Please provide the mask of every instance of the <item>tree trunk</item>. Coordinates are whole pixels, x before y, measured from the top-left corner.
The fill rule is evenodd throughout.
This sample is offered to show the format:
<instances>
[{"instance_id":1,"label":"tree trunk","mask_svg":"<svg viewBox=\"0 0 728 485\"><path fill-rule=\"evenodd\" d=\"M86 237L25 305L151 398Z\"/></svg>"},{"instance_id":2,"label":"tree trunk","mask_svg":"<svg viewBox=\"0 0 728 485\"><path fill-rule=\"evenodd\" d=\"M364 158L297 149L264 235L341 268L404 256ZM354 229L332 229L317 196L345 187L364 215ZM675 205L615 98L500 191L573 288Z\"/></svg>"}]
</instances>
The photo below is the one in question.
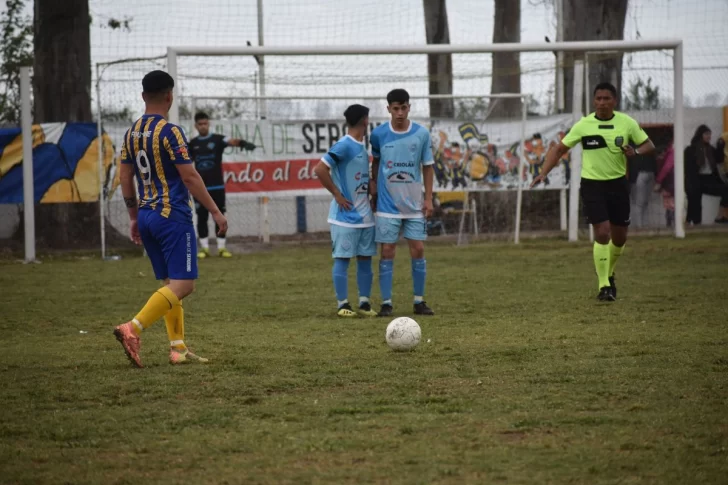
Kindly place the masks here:
<instances>
[{"instance_id":1,"label":"tree trunk","mask_svg":"<svg viewBox=\"0 0 728 485\"><path fill-rule=\"evenodd\" d=\"M521 93L520 55L517 51L513 53L492 53L492 77L491 94L506 93ZM520 43L521 10L520 1L508 0L495 0L495 13L493 35L493 43ZM501 99L491 101L492 108L491 117L519 117L521 113L521 99Z\"/></svg>"},{"instance_id":2,"label":"tree trunk","mask_svg":"<svg viewBox=\"0 0 728 485\"><path fill-rule=\"evenodd\" d=\"M34 122L93 122L91 110L90 23L88 0L35 0L34 19L34 70L33 74ZM99 203L61 203L57 204L38 204L36 208L37 234L39 245L55 248L90 247L99 244Z\"/></svg>"},{"instance_id":3,"label":"tree trunk","mask_svg":"<svg viewBox=\"0 0 728 485\"><path fill-rule=\"evenodd\" d=\"M426 44L449 44L450 40L446 4L446 0L423 0L425 18ZM428 68L429 94L453 94L452 54L436 54L428 56ZM430 99L430 116L436 118L454 118L454 103L452 99Z\"/></svg>"},{"instance_id":4,"label":"tree trunk","mask_svg":"<svg viewBox=\"0 0 728 485\"><path fill-rule=\"evenodd\" d=\"M563 0L564 10L564 41L613 40L623 40L625 23L628 6L628 0ZM588 78L590 91L600 82L610 82L616 87L617 91L621 96L622 72L622 63L623 55L615 53L590 54ZM566 52L564 56L564 90L565 112L571 112L573 108L573 85L574 81L573 70L574 61L578 59L585 59L583 54ZM583 106L584 100L575 100ZM585 93L590 99L593 94Z\"/></svg>"}]
</instances>

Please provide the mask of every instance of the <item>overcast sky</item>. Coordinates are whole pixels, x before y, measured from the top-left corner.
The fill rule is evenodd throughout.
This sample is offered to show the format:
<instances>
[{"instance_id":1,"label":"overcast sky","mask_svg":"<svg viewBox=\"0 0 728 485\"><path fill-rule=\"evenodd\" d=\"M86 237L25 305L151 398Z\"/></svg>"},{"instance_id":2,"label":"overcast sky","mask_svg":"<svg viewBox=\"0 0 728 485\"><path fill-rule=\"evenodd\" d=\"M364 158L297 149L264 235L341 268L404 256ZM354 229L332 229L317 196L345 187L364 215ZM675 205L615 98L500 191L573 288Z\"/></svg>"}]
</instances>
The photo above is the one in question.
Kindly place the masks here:
<instances>
[{"instance_id":1,"label":"overcast sky","mask_svg":"<svg viewBox=\"0 0 728 485\"><path fill-rule=\"evenodd\" d=\"M94 63L132 57L164 55L168 45L244 46L247 41L258 44L256 0L90 0L92 17L92 58ZM263 0L265 45L407 45L425 43L422 0ZM716 91L722 104L728 94L728 0L631 0L625 32L625 39L683 38L685 43L685 94L694 105ZM425 56L387 56L383 57L309 58L267 58L268 94L293 95L383 95L390 87L405 86L414 94L427 94ZM257 64L249 57L230 58L189 58L180 60L180 88L184 95L219 94L251 94ZM480 0L447 0L451 43L490 43L493 31L493 2ZM108 68L104 73L102 98L116 104L138 104L139 78L156 64L141 62ZM461 55L454 58L455 91L458 95L488 93L490 89L490 55ZM651 76L665 94L672 92L672 59L664 53L652 52L632 55L624 64L626 80ZM521 55L523 92L531 93L544 103L554 79L552 53ZM554 12L547 2L522 0L522 42L543 42L544 36L555 38ZM105 25L109 18L130 19L130 31L109 29Z\"/></svg>"}]
</instances>

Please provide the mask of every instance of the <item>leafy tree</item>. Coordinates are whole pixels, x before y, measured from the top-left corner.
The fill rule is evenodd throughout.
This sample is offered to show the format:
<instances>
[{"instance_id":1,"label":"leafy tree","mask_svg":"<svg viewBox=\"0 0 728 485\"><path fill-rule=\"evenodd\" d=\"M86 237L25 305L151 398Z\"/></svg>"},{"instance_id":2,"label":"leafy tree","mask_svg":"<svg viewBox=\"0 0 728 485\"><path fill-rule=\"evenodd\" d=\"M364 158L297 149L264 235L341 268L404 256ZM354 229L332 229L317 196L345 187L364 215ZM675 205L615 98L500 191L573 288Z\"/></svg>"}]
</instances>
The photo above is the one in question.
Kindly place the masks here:
<instances>
[{"instance_id":1,"label":"leafy tree","mask_svg":"<svg viewBox=\"0 0 728 485\"><path fill-rule=\"evenodd\" d=\"M659 86L653 86L651 77L648 77L646 83L642 78L638 78L630 82L626 95L623 96L623 101L624 109L633 111L650 110L655 110L660 108L660 101Z\"/></svg>"},{"instance_id":2,"label":"leafy tree","mask_svg":"<svg viewBox=\"0 0 728 485\"><path fill-rule=\"evenodd\" d=\"M21 108L20 91L19 68L23 66L31 66L33 62L33 26L31 17L24 14L25 0L6 0L5 5L6 9L0 16L0 86L0 123L15 125L20 125Z\"/></svg>"}]
</instances>

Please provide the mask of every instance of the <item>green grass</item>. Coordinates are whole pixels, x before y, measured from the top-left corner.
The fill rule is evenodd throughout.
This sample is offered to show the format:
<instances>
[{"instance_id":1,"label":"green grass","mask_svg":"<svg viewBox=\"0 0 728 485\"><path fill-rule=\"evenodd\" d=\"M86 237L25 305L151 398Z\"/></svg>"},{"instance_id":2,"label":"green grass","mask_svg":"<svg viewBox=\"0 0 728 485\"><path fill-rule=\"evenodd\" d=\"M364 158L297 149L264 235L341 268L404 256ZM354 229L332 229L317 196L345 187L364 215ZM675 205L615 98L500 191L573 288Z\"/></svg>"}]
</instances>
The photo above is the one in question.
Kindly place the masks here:
<instances>
[{"instance_id":1,"label":"green grass","mask_svg":"<svg viewBox=\"0 0 728 485\"><path fill-rule=\"evenodd\" d=\"M204 367L172 367L167 364L167 338L161 321L144 334L142 356L146 369L131 368L111 333L113 326L130 318L156 287L148 262L140 257L105 263L95 260L56 260L37 265L0 263L2 355L0 361L0 483L131 483L584 483L726 483L728 465L728 240L723 234L685 239L633 239L618 267L619 302L597 304L590 245L548 241L526 243L519 247L483 243L462 248L435 244L428 246L428 300L438 315L419 319L424 338L414 353L393 353L384 342L385 320L338 321L333 315L329 252L327 246L287 249L202 262L198 291L185 301L188 345L214 362ZM409 263L403 246L395 267L395 311L404 315L412 309Z\"/></svg>"}]
</instances>

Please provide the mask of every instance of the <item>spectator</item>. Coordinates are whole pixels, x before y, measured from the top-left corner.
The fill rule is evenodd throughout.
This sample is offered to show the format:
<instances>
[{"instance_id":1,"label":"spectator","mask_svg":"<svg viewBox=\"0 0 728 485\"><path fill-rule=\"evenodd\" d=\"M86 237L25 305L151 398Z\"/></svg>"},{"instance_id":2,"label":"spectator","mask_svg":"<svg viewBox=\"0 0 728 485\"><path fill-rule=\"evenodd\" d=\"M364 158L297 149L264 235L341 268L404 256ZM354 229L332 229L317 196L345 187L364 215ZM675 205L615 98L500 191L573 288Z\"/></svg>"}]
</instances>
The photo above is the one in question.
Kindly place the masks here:
<instances>
[{"instance_id":1,"label":"spectator","mask_svg":"<svg viewBox=\"0 0 728 485\"><path fill-rule=\"evenodd\" d=\"M656 160L653 154L643 155L640 154L633 157L629 158L629 176L631 184L631 199L634 205L632 211L632 223L638 228L645 226L647 222L649 201L655 181L656 167Z\"/></svg>"},{"instance_id":2,"label":"spectator","mask_svg":"<svg viewBox=\"0 0 728 485\"><path fill-rule=\"evenodd\" d=\"M667 227L671 227L674 222L675 213L674 196L674 146L672 141L669 145L664 153L663 164L656 178L656 183L654 189L655 192L660 192L663 200L663 206L665 210L666 223Z\"/></svg>"},{"instance_id":3,"label":"spectator","mask_svg":"<svg viewBox=\"0 0 728 485\"><path fill-rule=\"evenodd\" d=\"M700 224L702 220L702 194L721 197L720 206L720 213L714 221L718 223L728 223L728 185L724 183L719 176L716 161L716 149L711 146L710 142L712 134L710 128L705 125L699 125L689 145L685 150L685 188L688 200L687 223Z\"/></svg>"}]
</instances>

